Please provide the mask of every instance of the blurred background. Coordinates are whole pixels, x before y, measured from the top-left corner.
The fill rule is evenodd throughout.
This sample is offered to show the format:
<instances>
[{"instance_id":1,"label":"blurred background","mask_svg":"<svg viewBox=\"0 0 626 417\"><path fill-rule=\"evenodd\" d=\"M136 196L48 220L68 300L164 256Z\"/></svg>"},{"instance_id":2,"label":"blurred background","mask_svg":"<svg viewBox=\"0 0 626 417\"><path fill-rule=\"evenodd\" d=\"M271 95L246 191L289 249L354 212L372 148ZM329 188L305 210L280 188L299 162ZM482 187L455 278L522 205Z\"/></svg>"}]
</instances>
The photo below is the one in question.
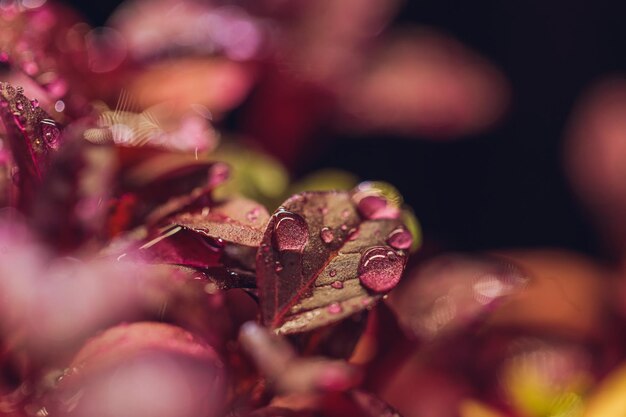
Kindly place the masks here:
<instances>
[{"instance_id":1,"label":"blurred background","mask_svg":"<svg viewBox=\"0 0 626 417\"><path fill-rule=\"evenodd\" d=\"M286 41L306 56L288 55L306 61L297 70L314 72L301 78L277 76L283 70L280 59L256 73L260 80L217 125L218 129L239 129L262 143L262 147L282 160L296 177L330 166L350 171L363 179L380 179L396 185L419 217L427 242L461 251L509 247L561 247L598 255L601 241L566 178L563 160L564 139L575 104L588 87L602 78L626 72L626 27L623 23L623 5L619 1L551 0L530 0L522 2L428 0L396 2L372 1L347 1L319 12L303 1L217 2L232 6L247 4L247 11L262 20L274 19L291 38ZM68 4L83 14L92 26L104 26L121 1L115 0L84 1L67 0ZM352 92L338 85L344 83L344 77L356 82ZM414 108L414 114L395 111L393 107ZM428 122L420 123L419 114L428 114ZM133 26L132 20L117 27ZM347 68L357 62L360 69Z\"/></svg>"}]
</instances>

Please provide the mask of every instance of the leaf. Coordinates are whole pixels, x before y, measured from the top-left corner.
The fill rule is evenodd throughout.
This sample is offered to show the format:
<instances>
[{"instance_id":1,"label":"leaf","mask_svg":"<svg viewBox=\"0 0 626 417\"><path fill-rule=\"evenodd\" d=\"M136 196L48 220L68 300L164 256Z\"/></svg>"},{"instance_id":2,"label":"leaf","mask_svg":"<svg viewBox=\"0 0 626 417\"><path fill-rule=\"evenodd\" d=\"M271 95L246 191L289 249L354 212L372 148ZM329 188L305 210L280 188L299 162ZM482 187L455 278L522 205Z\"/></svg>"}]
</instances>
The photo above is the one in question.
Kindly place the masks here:
<instances>
[{"instance_id":1,"label":"leaf","mask_svg":"<svg viewBox=\"0 0 626 417\"><path fill-rule=\"evenodd\" d=\"M92 145L82 140L71 126L65 133L66 138L63 145L51 158L49 167L41 188L35 197L31 213L34 227L50 245L62 251L69 251L79 247L87 241L106 236L106 220L109 200L112 190L112 185L117 166L114 149L110 147Z\"/></svg>"},{"instance_id":2,"label":"leaf","mask_svg":"<svg viewBox=\"0 0 626 417\"><path fill-rule=\"evenodd\" d=\"M321 392L340 392L353 387L361 380L356 368L344 361L328 359L323 357L298 357L294 349L283 336L272 333L268 329L253 322L248 322L241 327L239 341L243 349L253 360L262 375L269 380L278 392L284 394L303 394Z\"/></svg>"},{"instance_id":3,"label":"leaf","mask_svg":"<svg viewBox=\"0 0 626 417\"><path fill-rule=\"evenodd\" d=\"M401 290L393 293L387 302L398 318L400 324L407 333L426 340L432 340L444 334L449 334L469 325L493 308L497 302L523 288L529 280L524 272L508 260L490 256L472 256L457 254L447 254L431 260L410 274L401 286Z\"/></svg>"},{"instance_id":4,"label":"leaf","mask_svg":"<svg viewBox=\"0 0 626 417\"><path fill-rule=\"evenodd\" d=\"M59 147L61 133L60 126L41 108L36 100L30 100L23 95L23 88L15 87L7 83L0 82L0 116L6 132L6 137L14 160L19 170L18 181L20 193L19 198L19 205L22 210L30 207L34 193L40 184L48 165L50 154Z\"/></svg>"},{"instance_id":5,"label":"leaf","mask_svg":"<svg viewBox=\"0 0 626 417\"><path fill-rule=\"evenodd\" d=\"M212 193L214 189L228 178L230 170L226 164L218 162L211 162L204 160L197 160L191 155L151 151L148 158L137 157L124 152L120 155L122 167L117 195L121 198L128 195L133 195L136 203L133 209L132 221L127 227L133 226L146 220L150 224L154 224L166 217L182 211L190 207L202 207L212 203Z\"/></svg>"},{"instance_id":6,"label":"leaf","mask_svg":"<svg viewBox=\"0 0 626 417\"><path fill-rule=\"evenodd\" d=\"M350 392L352 399L359 407L367 417L401 417L399 413L383 401L372 394L361 390L354 390Z\"/></svg>"},{"instance_id":7,"label":"leaf","mask_svg":"<svg viewBox=\"0 0 626 417\"><path fill-rule=\"evenodd\" d=\"M585 417L593 417L616 416L626 415L626 397L624 393L626 389L626 366L623 362L607 376L595 389L589 399L583 415Z\"/></svg>"},{"instance_id":8,"label":"leaf","mask_svg":"<svg viewBox=\"0 0 626 417\"><path fill-rule=\"evenodd\" d=\"M257 280L260 296L262 321L278 333L301 333L332 323L372 306L381 296L395 286L400 279L406 262L406 251L411 245L411 236L399 219L399 211L377 209L387 207L387 201L381 196L372 197L379 206L374 209L370 199L363 201L361 193L335 192L306 192L290 198L272 215L256 259Z\"/></svg>"},{"instance_id":9,"label":"leaf","mask_svg":"<svg viewBox=\"0 0 626 417\"><path fill-rule=\"evenodd\" d=\"M132 324L124 324L113 327L98 335L86 343L75 356L53 390L49 394L44 404L51 414L67 416L88 416L100 417L116 415L131 415L135 417L171 416L184 417L200 416L213 417L220 416L227 387L224 365L215 351L198 337L182 328L163 323L137 322Z\"/></svg>"},{"instance_id":10,"label":"leaf","mask_svg":"<svg viewBox=\"0 0 626 417\"><path fill-rule=\"evenodd\" d=\"M171 217L164 221L167 226L159 233L140 247L152 262L173 264L202 269L213 280L219 283L221 288L239 287L254 288L255 255L263 236L263 231L269 219L267 211L262 205L243 198L234 198L212 206L207 206L198 211L185 212Z\"/></svg>"},{"instance_id":11,"label":"leaf","mask_svg":"<svg viewBox=\"0 0 626 417\"><path fill-rule=\"evenodd\" d=\"M462 402L460 406L459 413L461 417L504 417L504 414L497 410L483 403L476 400L468 399Z\"/></svg>"}]
</instances>

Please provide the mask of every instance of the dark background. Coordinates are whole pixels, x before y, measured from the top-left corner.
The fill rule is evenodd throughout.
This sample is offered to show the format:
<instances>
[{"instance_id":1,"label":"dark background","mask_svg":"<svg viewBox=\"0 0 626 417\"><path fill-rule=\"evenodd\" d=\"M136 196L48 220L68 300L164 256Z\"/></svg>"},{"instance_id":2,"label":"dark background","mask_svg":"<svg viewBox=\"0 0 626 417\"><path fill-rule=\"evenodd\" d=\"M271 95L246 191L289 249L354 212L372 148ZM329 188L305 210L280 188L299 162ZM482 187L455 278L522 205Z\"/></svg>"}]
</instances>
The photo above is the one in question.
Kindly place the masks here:
<instances>
[{"instance_id":1,"label":"dark background","mask_svg":"<svg viewBox=\"0 0 626 417\"><path fill-rule=\"evenodd\" d=\"M363 178L384 179L399 187L409 204L415 209L428 239L458 250L471 250L505 247L559 246L594 254L599 253L599 244L588 218L568 187L561 165L561 152L563 129L575 100L585 87L602 76L623 72L626 68L626 29L624 8L619 1L547 0L503 1L459 1L430 0L426 1L407 1L393 24L416 23L430 25L444 30L487 57L505 73L513 87L512 104L508 117L497 127L486 133L460 141L442 143L389 137L335 138L319 159L301 170L306 171L325 166L337 166L353 172ZM95 25L102 25L118 2L113 0L94 2L71 0L70 4L81 12Z\"/></svg>"}]
</instances>

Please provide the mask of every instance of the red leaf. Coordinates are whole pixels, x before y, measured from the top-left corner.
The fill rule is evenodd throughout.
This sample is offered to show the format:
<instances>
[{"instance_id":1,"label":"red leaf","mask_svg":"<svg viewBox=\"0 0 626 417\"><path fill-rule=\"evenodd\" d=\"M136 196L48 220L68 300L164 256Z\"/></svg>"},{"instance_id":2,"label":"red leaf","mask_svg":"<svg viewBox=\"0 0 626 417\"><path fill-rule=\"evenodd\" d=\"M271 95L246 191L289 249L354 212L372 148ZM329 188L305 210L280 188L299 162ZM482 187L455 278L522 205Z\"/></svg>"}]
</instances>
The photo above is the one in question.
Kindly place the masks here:
<instances>
[{"instance_id":1,"label":"red leaf","mask_svg":"<svg viewBox=\"0 0 626 417\"><path fill-rule=\"evenodd\" d=\"M22 94L22 89L0 81L0 118L5 127L7 139L15 162L19 170L18 178L20 191L19 205L23 210L31 206L34 191L41 182L43 174L47 167L50 153L58 148L61 130L56 122L41 108L36 100L30 100Z\"/></svg>"},{"instance_id":2,"label":"red leaf","mask_svg":"<svg viewBox=\"0 0 626 417\"><path fill-rule=\"evenodd\" d=\"M62 251L74 250L92 238L105 238L106 230L107 203L110 197L117 164L113 147L92 145L81 139L82 129L70 129L65 132L65 142L50 160L49 168L35 197L31 213L34 227L48 244Z\"/></svg>"},{"instance_id":3,"label":"red leaf","mask_svg":"<svg viewBox=\"0 0 626 417\"><path fill-rule=\"evenodd\" d=\"M202 269L223 288L232 287L254 287L255 254L263 236L263 231L269 219L269 215L263 206L250 200L239 198L225 201L212 207L207 206L198 211L187 212L176 215L166 220L168 227L141 247L153 262L175 264Z\"/></svg>"},{"instance_id":4,"label":"red leaf","mask_svg":"<svg viewBox=\"0 0 626 417\"><path fill-rule=\"evenodd\" d=\"M283 336L274 334L267 329L253 322L248 322L241 327L239 341L242 347L251 357L262 375L270 381L277 392L284 394L304 394L322 392L341 392L354 387L361 380L356 368L341 360L334 360L321 357L298 357L294 349Z\"/></svg>"},{"instance_id":5,"label":"red leaf","mask_svg":"<svg viewBox=\"0 0 626 417\"><path fill-rule=\"evenodd\" d=\"M495 256L471 256L456 254L450 254L435 258L410 274L408 279L404 281L399 290L391 295L388 303L398 318L401 325L407 333L428 340L463 329L484 315L499 301L523 288L529 280L523 271L511 262Z\"/></svg>"},{"instance_id":6,"label":"red leaf","mask_svg":"<svg viewBox=\"0 0 626 417\"><path fill-rule=\"evenodd\" d=\"M395 245L395 233L409 234L402 222L392 216L399 215L398 211L372 211L377 215L369 217L371 210L360 210L358 195L345 192L309 192L294 196L285 202L271 218L257 257L257 284L259 288L263 322L280 333L300 333L338 321L354 313L370 307L385 293L395 286L400 279L406 263L405 241L400 247L393 247L388 244ZM357 209L365 214L360 215Z\"/></svg>"},{"instance_id":7,"label":"red leaf","mask_svg":"<svg viewBox=\"0 0 626 417\"><path fill-rule=\"evenodd\" d=\"M218 416L223 405L226 387L224 367L219 357L211 347L182 328L160 323L141 322L111 328L88 342L76 355L47 401L46 408L53 411L55 415L105 417L128 414L137 417L175 416L180 417L203 416Z\"/></svg>"}]
</instances>

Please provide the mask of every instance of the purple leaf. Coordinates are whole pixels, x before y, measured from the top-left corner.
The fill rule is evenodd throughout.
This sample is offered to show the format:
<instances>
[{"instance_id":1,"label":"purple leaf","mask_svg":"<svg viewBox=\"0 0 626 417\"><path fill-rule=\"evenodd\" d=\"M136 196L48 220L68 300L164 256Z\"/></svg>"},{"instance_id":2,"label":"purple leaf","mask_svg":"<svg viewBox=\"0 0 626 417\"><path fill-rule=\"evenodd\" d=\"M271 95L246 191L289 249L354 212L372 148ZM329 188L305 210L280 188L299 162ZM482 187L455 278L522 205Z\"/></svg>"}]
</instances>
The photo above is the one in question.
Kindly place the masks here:
<instances>
[{"instance_id":1,"label":"purple leaf","mask_svg":"<svg viewBox=\"0 0 626 417\"><path fill-rule=\"evenodd\" d=\"M404 249L391 247L386 242L398 232L407 230L400 220L392 216L390 211L373 218L366 217L357 211L359 201L349 192L308 192L291 197L272 216L257 255L257 284L259 288L263 323L280 333L301 333L332 323L372 306L377 300L399 282L406 263L407 254Z\"/></svg>"}]
</instances>

